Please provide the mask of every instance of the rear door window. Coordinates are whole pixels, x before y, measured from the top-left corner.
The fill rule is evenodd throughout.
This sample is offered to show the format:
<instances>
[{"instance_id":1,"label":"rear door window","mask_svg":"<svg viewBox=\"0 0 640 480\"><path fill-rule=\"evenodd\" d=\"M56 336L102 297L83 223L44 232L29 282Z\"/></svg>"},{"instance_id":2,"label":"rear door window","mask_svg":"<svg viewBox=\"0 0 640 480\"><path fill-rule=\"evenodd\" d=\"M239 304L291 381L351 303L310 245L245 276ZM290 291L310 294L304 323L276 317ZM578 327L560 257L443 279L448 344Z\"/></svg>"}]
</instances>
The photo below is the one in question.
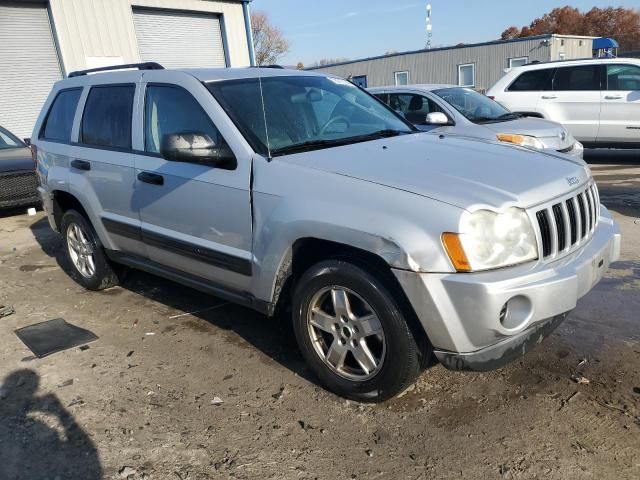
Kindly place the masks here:
<instances>
[{"instance_id":1,"label":"rear door window","mask_svg":"<svg viewBox=\"0 0 640 480\"><path fill-rule=\"evenodd\" d=\"M538 69L536 70L527 71L523 73L509 86L508 91L516 92L533 91L540 91L549 90L550 88L553 69Z\"/></svg>"},{"instance_id":2,"label":"rear door window","mask_svg":"<svg viewBox=\"0 0 640 480\"><path fill-rule=\"evenodd\" d=\"M595 91L600 90L600 69L598 65L585 65L587 66L564 67L557 69L553 80L553 91Z\"/></svg>"},{"instance_id":3,"label":"rear door window","mask_svg":"<svg viewBox=\"0 0 640 480\"><path fill-rule=\"evenodd\" d=\"M85 105L81 128L81 143L93 146L122 149L131 149L131 137L133 102L135 90L135 85L110 85L108 86L96 86L91 88Z\"/></svg>"},{"instance_id":4,"label":"rear door window","mask_svg":"<svg viewBox=\"0 0 640 480\"><path fill-rule=\"evenodd\" d=\"M41 138L52 141L63 142L69 142L71 138L71 132L74 118L77 106L82 90L81 88L75 88L61 91L57 94L47 115L44 126L41 131Z\"/></svg>"},{"instance_id":5,"label":"rear door window","mask_svg":"<svg viewBox=\"0 0 640 480\"><path fill-rule=\"evenodd\" d=\"M614 90L627 91L640 90L640 67L633 65L620 65L614 64L606 66L607 72L607 90Z\"/></svg>"}]
</instances>

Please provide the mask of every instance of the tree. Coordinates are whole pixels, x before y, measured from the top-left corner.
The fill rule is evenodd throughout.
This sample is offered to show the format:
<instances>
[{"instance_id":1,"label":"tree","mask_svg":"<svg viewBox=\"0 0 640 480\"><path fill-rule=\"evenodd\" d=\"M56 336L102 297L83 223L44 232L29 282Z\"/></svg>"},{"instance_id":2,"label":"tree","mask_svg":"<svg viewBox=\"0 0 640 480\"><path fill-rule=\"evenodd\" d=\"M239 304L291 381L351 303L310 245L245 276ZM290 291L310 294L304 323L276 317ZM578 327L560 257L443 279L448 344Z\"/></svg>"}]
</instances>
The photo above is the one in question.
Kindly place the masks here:
<instances>
[{"instance_id":1,"label":"tree","mask_svg":"<svg viewBox=\"0 0 640 480\"><path fill-rule=\"evenodd\" d=\"M285 39L281 30L270 23L268 17L264 12L258 11L254 11L251 16L251 27L254 44L255 60L257 65L264 65L275 64L277 60L289 51L289 42Z\"/></svg>"},{"instance_id":2,"label":"tree","mask_svg":"<svg viewBox=\"0 0 640 480\"><path fill-rule=\"evenodd\" d=\"M305 67L304 66L303 62L298 62L296 66L296 69L300 70L304 70Z\"/></svg>"},{"instance_id":3,"label":"tree","mask_svg":"<svg viewBox=\"0 0 640 480\"><path fill-rule=\"evenodd\" d=\"M622 51L640 48L640 11L636 9L607 7L603 9L595 7L585 14L576 8L567 6L556 8L540 17L533 20L528 26L524 26L519 30L514 25L508 28L500 35L504 39L520 38L537 35L550 34L581 35L599 37L610 37L616 39L619 43Z\"/></svg>"}]
</instances>

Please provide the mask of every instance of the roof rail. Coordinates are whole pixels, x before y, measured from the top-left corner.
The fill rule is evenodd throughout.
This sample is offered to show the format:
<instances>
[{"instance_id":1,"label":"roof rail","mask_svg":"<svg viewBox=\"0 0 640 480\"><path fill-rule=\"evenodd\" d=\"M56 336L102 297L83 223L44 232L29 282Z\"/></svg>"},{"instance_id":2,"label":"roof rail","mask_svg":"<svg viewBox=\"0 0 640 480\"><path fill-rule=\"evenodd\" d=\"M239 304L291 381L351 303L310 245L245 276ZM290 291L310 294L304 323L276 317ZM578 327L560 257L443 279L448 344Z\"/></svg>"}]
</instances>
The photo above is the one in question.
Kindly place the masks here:
<instances>
[{"instance_id":1,"label":"roof rail","mask_svg":"<svg viewBox=\"0 0 640 480\"><path fill-rule=\"evenodd\" d=\"M258 65L250 67L252 68L262 68L281 69L286 69L283 66L275 64L271 64L269 65Z\"/></svg>"},{"instance_id":2,"label":"roof rail","mask_svg":"<svg viewBox=\"0 0 640 480\"><path fill-rule=\"evenodd\" d=\"M597 60L599 59L596 57L583 57L581 58L563 59L546 61L534 60L527 63L523 66L533 65L550 64L556 64L570 62L574 61Z\"/></svg>"},{"instance_id":3,"label":"roof rail","mask_svg":"<svg viewBox=\"0 0 640 480\"><path fill-rule=\"evenodd\" d=\"M68 78L82 76L92 73L121 70L126 69L151 70L161 70L165 68L157 62L144 62L142 63L126 64L109 66L90 69L84 70L80 70L69 73Z\"/></svg>"}]
</instances>

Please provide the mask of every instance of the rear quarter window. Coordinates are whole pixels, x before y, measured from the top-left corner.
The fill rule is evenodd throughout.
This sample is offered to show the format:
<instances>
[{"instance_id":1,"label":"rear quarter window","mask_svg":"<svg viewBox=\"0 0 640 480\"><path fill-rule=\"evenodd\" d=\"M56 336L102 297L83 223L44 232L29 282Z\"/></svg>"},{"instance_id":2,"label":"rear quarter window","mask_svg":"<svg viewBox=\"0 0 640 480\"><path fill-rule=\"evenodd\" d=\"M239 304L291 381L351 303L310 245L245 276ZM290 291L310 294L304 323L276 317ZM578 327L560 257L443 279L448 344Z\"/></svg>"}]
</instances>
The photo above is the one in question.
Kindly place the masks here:
<instances>
[{"instance_id":1,"label":"rear quarter window","mask_svg":"<svg viewBox=\"0 0 640 480\"><path fill-rule=\"evenodd\" d=\"M81 88L76 88L61 91L57 94L48 112L43 126L41 130L40 138L47 140L61 142L69 142L71 138L71 131L77 106L82 90Z\"/></svg>"},{"instance_id":2,"label":"rear quarter window","mask_svg":"<svg viewBox=\"0 0 640 480\"><path fill-rule=\"evenodd\" d=\"M95 86L91 88L85 104L81 127L81 143L92 146L122 149L131 149L131 137L133 102L135 91L135 85Z\"/></svg>"},{"instance_id":3,"label":"rear quarter window","mask_svg":"<svg viewBox=\"0 0 640 480\"><path fill-rule=\"evenodd\" d=\"M537 91L542 91L550 89L551 80L553 69L538 69L524 72L518 76L514 82L508 87L507 91L514 92Z\"/></svg>"}]
</instances>

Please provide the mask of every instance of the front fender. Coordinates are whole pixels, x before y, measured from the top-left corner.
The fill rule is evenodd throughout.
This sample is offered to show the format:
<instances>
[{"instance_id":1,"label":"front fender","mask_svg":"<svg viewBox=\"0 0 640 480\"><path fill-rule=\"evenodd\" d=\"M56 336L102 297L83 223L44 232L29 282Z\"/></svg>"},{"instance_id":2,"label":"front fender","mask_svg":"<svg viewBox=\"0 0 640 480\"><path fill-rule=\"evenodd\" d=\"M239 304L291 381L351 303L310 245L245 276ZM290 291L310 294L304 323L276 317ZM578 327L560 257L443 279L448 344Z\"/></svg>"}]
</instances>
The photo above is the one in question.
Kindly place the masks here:
<instances>
[{"instance_id":1,"label":"front fender","mask_svg":"<svg viewBox=\"0 0 640 480\"><path fill-rule=\"evenodd\" d=\"M256 161L253 200L254 227L253 248L255 266L254 291L258 298L271 301L278 272L290 257L292 247L298 239L313 238L347 245L378 255L392 268L420 272L452 272L453 268L441 245L440 236L443 231L456 231L462 209L414 194L356 179L276 161L266 164Z\"/></svg>"}]
</instances>

